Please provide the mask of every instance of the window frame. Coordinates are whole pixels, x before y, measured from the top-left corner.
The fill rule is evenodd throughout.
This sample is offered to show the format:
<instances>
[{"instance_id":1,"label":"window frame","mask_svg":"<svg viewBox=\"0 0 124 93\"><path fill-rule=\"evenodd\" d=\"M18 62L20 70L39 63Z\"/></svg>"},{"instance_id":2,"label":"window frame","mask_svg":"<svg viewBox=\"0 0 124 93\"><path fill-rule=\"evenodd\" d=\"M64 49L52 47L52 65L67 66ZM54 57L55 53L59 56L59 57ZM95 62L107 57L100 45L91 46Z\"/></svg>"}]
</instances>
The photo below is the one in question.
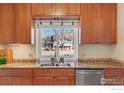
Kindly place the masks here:
<instances>
[{"instance_id":1,"label":"window frame","mask_svg":"<svg viewBox=\"0 0 124 93\"><path fill-rule=\"evenodd\" d=\"M64 56L64 60L67 61L73 61L78 59L78 51L79 37L79 24L75 26L42 26L44 27L40 26L41 27L44 29L47 28L54 28L59 29L67 27L65 28L71 28L75 29L74 32L74 41L75 39L74 43L74 47L75 47L74 51L74 55L75 56L71 57ZM36 42L37 42L36 45L36 55L37 57L36 58L40 61L42 61L49 62L51 57L54 57L52 56L48 56L46 57L41 55L42 49L41 50L42 44L41 46L42 42L42 38L41 40L42 36L41 38L42 31L40 31L38 26L37 25L40 21L38 21L40 20L36 21L36 28L35 27L36 31L36 39L37 37ZM58 59L62 57L60 56L59 55L57 49L56 50L57 55L56 53L57 57L56 55L57 60L60 60Z\"/></svg>"}]
</instances>

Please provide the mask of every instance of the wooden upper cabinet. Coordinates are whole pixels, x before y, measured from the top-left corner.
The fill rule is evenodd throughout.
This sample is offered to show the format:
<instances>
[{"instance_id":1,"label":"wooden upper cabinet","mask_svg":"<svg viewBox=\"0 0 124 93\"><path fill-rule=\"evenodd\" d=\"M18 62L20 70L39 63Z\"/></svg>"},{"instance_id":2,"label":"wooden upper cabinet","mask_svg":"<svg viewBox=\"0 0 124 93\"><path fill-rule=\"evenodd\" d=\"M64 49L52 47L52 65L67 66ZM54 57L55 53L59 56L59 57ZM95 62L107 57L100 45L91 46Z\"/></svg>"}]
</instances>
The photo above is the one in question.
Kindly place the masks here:
<instances>
[{"instance_id":1,"label":"wooden upper cabinet","mask_svg":"<svg viewBox=\"0 0 124 93\"><path fill-rule=\"evenodd\" d=\"M80 4L76 3L78 4L74 3L69 3L68 5L67 3L68 11L68 15L76 16L80 16Z\"/></svg>"},{"instance_id":2,"label":"wooden upper cabinet","mask_svg":"<svg viewBox=\"0 0 124 93\"><path fill-rule=\"evenodd\" d=\"M55 4L43 3L45 4L38 3L40 4L32 4L32 15L33 17L37 17L48 16L55 15Z\"/></svg>"},{"instance_id":3,"label":"wooden upper cabinet","mask_svg":"<svg viewBox=\"0 0 124 93\"><path fill-rule=\"evenodd\" d=\"M56 15L55 12L55 4L44 4L43 7L43 15L45 16Z\"/></svg>"},{"instance_id":4,"label":"wooden upper cabinet","mask_svg":"<svg viewBox=\"0 0 124 93\"><path fill-rule=\"evenodd\" d=\"M99 11L99 29L98 27L99 31L99 39L100 41L98 42L105 43L116 43L117 42L116 38L117 39L116 35L117 37L117 8L116 4L100 4Z\"/></svg>"},{"instance_id":5,"label":"wooden upper cabinet","mask_svg":"<svg viewBox=\"0 0 124 93\"><path fill-rule=\"evenodd\" d=\"M81 43L97 43L98 41L98 37L97 39L98 33L98 5L96 4L82 4L81 7L81 20L80 18L81 22Z\"/></svg>"},{"instance_id":6,"label":"wooden upper cabinet","mask_svg":"<svg viewBox=\"0 0 124 93\"><path fill-rule=\"evenodd\" d=\"M81 43L87 43L91 44L94 43L109 44L116 43L117 35L117 8L116 4L82 4L81 7Z\"/></svg>"},{"instance_id":7,"label":"wooden upper cabinet","mask_svg":"<svg viewBox=\"0 0 124 93\"><path fill-rule=\"evenodd\" d=\"M14 5L15 11L15 43L17 43L30 44L31 42L31 36L30 38L31 34L31 31L30 33L31 29L31 4L16 4Z\"/></svg>"},{"instance_id":8,"label":"wooden upper cabinet","mask_svg":"<svg viewBox=\"0 0 124 93\"><path fill-rule=\"evenodd\" d=\"M65 3L56 3L56 15L61 15L62 16L63 15L67 15L68 13L67 9L68 10L67 4Z\"/></svg>"},{"instance_id":9,"label":"wooden upper cabinet","mask_svg":"<svg viewBox=\"0 0 124 93\"><path fill-rule=\"evenodd\" d=\"M76 4L72 3L69 4L65 3L60 3L62 4L58 3L54 4L56 3L49 4L51 3L45 3L43 4L32 4L32 15L33 17L37 17L38 15L38 17L45 16L51 16L55 15L64 16L62 15L68 16L66 15L75 16L79 16L80 14L80 4Z\"/></svg>"},{"instance_id":10,"label":"wooden upper cabinet","mask_svg":"<svg viewBox=\"0 0 124 93\"><path fill-rule=\"evenodd\" d=\"M1 33L0 38L0 44L4 44L13 43L13 38L14 24L14 9L13 4L0 4L0 35Z\"/></svg>"},{"instance_id":11,"label":"wooden upper cabinet","mask_svg":"<svg viewBox=\"0 0 124 93\"><path fill-rule=\"evenodd\" d=\"M43 14L43 4L37 3L35 4L30 5L32 6L32 16L34 17L38 16L42 16Z\"/></svg>"}]
</instances>

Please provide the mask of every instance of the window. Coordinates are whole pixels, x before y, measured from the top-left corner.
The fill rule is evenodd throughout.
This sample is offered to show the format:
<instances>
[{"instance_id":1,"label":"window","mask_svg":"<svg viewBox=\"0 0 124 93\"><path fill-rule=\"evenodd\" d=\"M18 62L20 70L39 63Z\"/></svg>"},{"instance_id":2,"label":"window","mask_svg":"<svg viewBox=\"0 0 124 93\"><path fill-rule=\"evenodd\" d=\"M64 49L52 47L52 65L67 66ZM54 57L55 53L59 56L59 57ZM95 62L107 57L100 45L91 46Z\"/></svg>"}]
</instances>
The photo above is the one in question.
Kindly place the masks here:
<instances>
[{"instance_id":1,"label":"window","mask_svg":"<svg viewBox=\"0 0 124 93\"><path fill-rule=\"evenodd\" d=\"M59 21L61 20L57 21L39 21L41 20L37 21L38 43L39 43L38 46L38 51L37 49L39 59L41 60L39 61L45 61L43 60L47 61L51 59L50 58L55 56L56 54L57 59L62 58L60 57L64 57L65 60L71 60L69 61L76 59L78 55L78 34L79 26L78 28L78 23L77 19L76 21Z\"/></svg>"}]
</instances>

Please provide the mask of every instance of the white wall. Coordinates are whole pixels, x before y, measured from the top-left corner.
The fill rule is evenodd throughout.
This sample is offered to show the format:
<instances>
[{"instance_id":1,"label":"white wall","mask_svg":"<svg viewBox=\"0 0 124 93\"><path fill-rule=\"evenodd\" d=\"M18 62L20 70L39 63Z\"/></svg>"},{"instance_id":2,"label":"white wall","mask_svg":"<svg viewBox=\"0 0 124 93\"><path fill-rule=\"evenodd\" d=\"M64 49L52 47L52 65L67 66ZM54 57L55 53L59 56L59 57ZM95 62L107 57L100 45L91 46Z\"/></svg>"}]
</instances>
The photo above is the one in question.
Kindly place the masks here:
<instances>
[{"instance_id":1,"label":"white wall","mask_svg":"<svg viewBox=\"0 0 124 93\"><path fill-rule=\"evenodd\" d=\"M21 44L17 45L4 45L4 48L11 48L13 51L13 55L14 59L21 59L34 58L35 56L35 47L32 45Z\"/></svg>"},{"instance_id":2,"label":"white wall","mask_svg":"<svg viewBox=\"0 0 124 93\"><path fill-rule=\"evenodd\" d=\"M0 45L0 49L3 49L5 47L2 45Z\"/></svg>"},{"instance_id":3,"label":"white wall","mask_svg":"<svg viewBox=\"0 0 124 93\"><path fill-rule=\"evenodd\" d=\"M122 4L118 4L118 11L117 15L118 13L117 17L118 21L117 22L118 26L117 24L117 32L118 30L117 37L117 45L114 45L113 48L113 52L112 57L117 59L124 60L124 3L120 3Z\"/></svg>"},{"instance_id":4,"label":"white wall","mask_svg":"<svg viewBox=\"0 0 124 93\"><path fill-rule=\"evenodd\" d=\"M111 58L112 54L112 45L96 44L88 44L84 45L80 45L79 48L79 58Z\"/></svg>"}]
</instances>

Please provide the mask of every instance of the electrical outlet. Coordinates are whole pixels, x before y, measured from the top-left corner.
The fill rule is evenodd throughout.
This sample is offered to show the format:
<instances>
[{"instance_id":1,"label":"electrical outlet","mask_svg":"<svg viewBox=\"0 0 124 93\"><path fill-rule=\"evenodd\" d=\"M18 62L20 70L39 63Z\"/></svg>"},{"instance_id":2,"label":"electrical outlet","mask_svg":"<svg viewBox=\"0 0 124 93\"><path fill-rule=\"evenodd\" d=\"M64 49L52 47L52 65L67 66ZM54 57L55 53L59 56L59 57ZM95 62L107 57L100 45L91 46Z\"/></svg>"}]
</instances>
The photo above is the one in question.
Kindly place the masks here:
<instances>
[{"instance_id":1,"label":"electrical outlet","mask_svg":"<svg viewBox=\"0 0 124 93\"><path fill-rule=\"evenodd\" d=\"M82 56L83 57L85 57L85 53L83 51Z\"/></svg>"},{"instance_id":2,"label":"electrical outlet","mask_svg":"<svg viewBox=\"0 0 124 93\"><path fill-rule=\"evenodd\" d=\"M30 52L29 57L34 57L33 53L31 53Z\"/></svg>"}]
</instances>

